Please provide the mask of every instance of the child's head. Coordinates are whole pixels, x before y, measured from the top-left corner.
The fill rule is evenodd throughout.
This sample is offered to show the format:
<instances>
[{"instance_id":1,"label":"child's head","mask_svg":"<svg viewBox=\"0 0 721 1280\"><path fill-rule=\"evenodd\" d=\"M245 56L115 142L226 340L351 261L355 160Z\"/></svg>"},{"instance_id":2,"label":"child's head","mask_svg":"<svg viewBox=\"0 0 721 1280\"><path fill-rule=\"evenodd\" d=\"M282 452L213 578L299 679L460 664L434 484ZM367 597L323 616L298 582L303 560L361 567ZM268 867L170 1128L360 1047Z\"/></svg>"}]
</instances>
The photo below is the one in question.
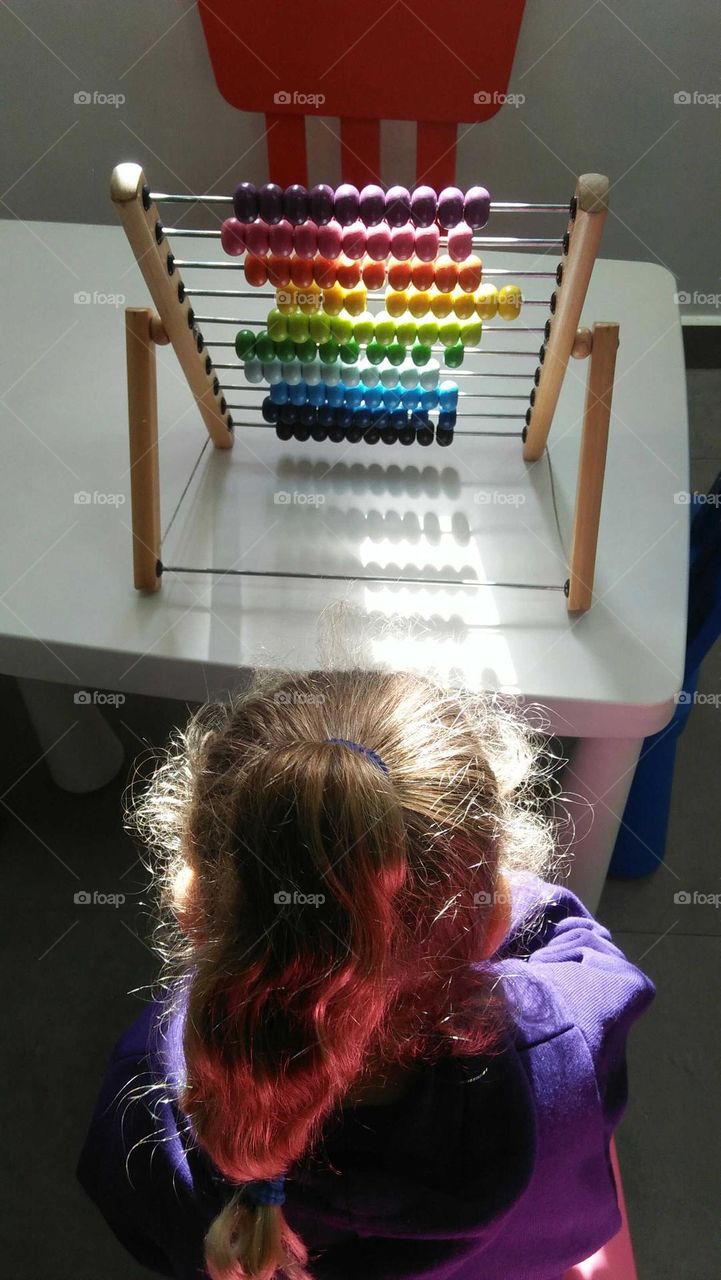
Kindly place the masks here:
<instances>
[{"instance_id":1,"label":"child's head","mask_svg":"<svg viewBox=\"0 0 721 1280\"><path fill-rule=\"evenodd\" d=\"M500 945L508 923L503 871L512 866L541 871L550 851L551 836L528 791L537 750L528 729L491 700L463 698L417 676L348 672L295 678L198 712L153 780L135 813L135 824L159 857L162 907L182 946L178 953L188 990L184 1042L187 1082L181 1101L200 1143L228 1180L239 1184L283 1174L310 1149L325 1119L355 1087L414 1061L492 1051L502 1031L501 1010L491 995L492 976L482 962ZM213 1277L270 1276L283 1265L289 1274L303 1275L304 1250L276 1207L252 1208L238 1195L214 1224L206 1241L208 1270Z\"/></svg>"}]
</instances>

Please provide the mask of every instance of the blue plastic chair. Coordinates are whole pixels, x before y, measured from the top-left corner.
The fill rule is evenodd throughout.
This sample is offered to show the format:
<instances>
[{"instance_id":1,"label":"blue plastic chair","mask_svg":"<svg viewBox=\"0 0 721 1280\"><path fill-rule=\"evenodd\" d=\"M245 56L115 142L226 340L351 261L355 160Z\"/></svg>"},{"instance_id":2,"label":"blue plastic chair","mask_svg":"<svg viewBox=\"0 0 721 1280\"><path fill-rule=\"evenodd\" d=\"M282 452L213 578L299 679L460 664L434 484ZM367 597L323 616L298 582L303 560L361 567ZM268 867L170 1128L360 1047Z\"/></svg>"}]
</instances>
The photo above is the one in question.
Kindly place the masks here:
<instances>
[{"instance_id":1,"label":"blue plastic chair","mask_svg":"<svg viewBox=\"0 0 721 1280\"><path fill-rule=\"evenodd\" d=\"M690 561L686 660L682 687L674 716L665 728L645 740L629 794L609 870L610 875L622 878L638 878L655 870L664 857L672 786L678 740L687 722L694 700L701 663L721 632L721 476L719 472L708 495L693 495L691 504Z\"/></svg>"}]
</instances>

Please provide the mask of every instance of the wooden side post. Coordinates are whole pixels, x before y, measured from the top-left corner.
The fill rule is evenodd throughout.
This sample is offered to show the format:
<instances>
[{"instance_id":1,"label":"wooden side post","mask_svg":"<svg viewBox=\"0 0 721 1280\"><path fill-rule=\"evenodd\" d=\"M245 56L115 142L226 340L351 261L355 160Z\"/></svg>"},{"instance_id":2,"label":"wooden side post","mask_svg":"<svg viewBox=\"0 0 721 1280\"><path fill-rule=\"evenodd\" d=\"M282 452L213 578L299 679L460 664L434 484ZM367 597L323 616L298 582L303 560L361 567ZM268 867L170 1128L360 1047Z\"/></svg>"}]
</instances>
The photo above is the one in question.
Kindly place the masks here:
<instances>
[{"instance_id":1,"label":"wooden side post","mask_svg":"<svg viewBox=\"0 0 721 1280\"><path fill-rule=\"evenodd\" d=\"M568 610L578 612L586 611L591 605L612 398L614 375L619 337L618 323L603 322L594 324L583 423L569 570Z\"/></svg>"},{"instance_id":2,"label":"wooden side post","mask_svg":"<svg viewBox=\"0 0 721 1280\"><path fill-rule=\"evenodd\" d=\"M129 436L134 587L152 592L160 588L161 578L158 569L160 558L160 523L157 394L155 345L150 328L157 319L148 308L127 308L125 313L128 393Z\"/></svg>"},{"instance_id":3,"label":"wooden side post","mask_svg":"<svg viewBox=\"0 0 721 1280\"><path fill-rule=\"evenodd\" d=\"M111 197L117 208L130 244L159 314L161 324L172 345L215 447L228 448L233 444L232 420L224 405L222 388L215 389L215 378L211 361L201 335L195 326L189 299L185 296L184 285L163 232L157 207L150 201L144 172L137 164L125 163L114 168L111 180Z\"/></svg>"},{"instance_id":4,"label":"wooden side post","mask_svg":"<svg viewBox=\"0 0 721 1280\"><path fill-rule=\"evenodd\" d=\"M579 177L576 190L576 215L570 226L568 251L563 263L562 281L557 290L555 312L551 318L550 334L546 344L539 382L526 431L523 454L525 460L535 461L543 454L563 382L564 375L575 344L580 317L603 229L608 205L609 180L603 175L592 174Z\"/></svg>"}]
</instances>

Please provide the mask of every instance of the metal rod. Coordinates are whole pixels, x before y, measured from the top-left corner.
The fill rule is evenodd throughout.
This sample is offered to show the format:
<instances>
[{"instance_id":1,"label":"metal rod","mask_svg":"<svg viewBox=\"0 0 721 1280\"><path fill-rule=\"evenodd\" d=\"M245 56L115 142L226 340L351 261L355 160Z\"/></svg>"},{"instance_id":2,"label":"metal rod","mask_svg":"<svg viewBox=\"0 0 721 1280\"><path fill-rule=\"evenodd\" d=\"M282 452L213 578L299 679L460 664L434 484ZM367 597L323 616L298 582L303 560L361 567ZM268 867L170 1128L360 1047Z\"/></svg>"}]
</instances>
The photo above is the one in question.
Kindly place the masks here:
<instances>
[{"instance_id":1,"label":"metal rod","mask_svg":"<svg viewBox=\"0 0 721 1280\"><path fill-rule=\"evenodd\" d=\"M377 575L359 575L290 571L222 569L167 565L160 565L161 573L186 574L194 573L216 576L229 576L351 582L367 582L390 583L396 585L412 584L425 586L474 587L490 587L547 591L564 591L563 585L558 584L511 582L462 578L440 578L404 577Z\"/></svg>"},{"instance_id":2,"label":"metal rod","mask_svg":"<svg viewBox=\"0 0 721 1280\"><path fill-rule=\"evenodd\" d=\"M217 260L187 260L175 259L175 266L179 269L204 269L245 270L243 261ZM555 279L557 271L534 271L526 269L513 270L504 268L489 268L483 267L483 276L505 276L544 279ZM261 290L248 291L248 296L263 296ZM270 292L267 296L273 296Z\"/></svg>"},{"instance_id":3,"label":"metal rod","mask_svg":"<svg viewBox=\"0 0 721 1280\"><path fill-rule=\"evenodd\" d=\"M560 212L569 213L569 203L559 204L528 202L499 202L491 203L491 213L496 212L539 212L543 213ZM232 204L232 195L205 195L150 192L150 199L155 202L180 203L202 203L215 204L219 203Z\"/></svg>"},{"instance_id":4,"label":"metal rod","mask_svg":"<svg viewBox=\"0 0 721 1280\"><path fill-rule=\"evenodd\" d=\"M472 370L455 369L451 371L454 377L470 377L506 379L522 379L528 383L531 376L529 373L487 372ZM244 366L237 360L235 363L214 363L212 367L216 370L240 372ZM234 345L232 344L213 344L217 345Z\"/></svg>"},{"instance_id":5,"label":"metal rod","mask_svg":"<svg viewBox=\"0 0 721 1280\"><path fill-rule=\"evenodd\" d=\"M562 244L562 238L528 238L509 236L493 236L479 237L473 236L472 245L480 247L491 247L497 244L505 247L514 246L521 248L559 248ZM162 226L161 230L165 236L177 238L219 239L221 234L220 229L210 230L190 229L175 227ZM439 243L443 247L446 242L445 238L441 237Z\"/></svg>"}]
</instances>

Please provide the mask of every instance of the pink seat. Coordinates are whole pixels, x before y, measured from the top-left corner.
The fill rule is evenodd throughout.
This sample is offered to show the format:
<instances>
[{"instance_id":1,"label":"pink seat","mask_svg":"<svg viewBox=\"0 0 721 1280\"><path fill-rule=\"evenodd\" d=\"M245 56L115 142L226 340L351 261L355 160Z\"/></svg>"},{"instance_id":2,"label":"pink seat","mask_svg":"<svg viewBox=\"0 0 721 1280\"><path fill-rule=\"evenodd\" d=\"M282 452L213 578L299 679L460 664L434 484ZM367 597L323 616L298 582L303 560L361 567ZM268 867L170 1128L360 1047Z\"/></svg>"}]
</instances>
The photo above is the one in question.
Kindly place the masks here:
<instances>
[{"instance_id":1,"label":"pink seat","mask_svg":"<svg viewBox=\"0 0 721 1280\"><path fill-rule=\"evenodd\" d=\"M565 1280L637 1280L637 1274L629 1231L628 1222L620 1172L614 1142L611 1146L611 1156L622 1219L621 1229L611 1240L591 1257L584 1261L575 1265L566 1273Z\"/></svg>"}]
</instances>

